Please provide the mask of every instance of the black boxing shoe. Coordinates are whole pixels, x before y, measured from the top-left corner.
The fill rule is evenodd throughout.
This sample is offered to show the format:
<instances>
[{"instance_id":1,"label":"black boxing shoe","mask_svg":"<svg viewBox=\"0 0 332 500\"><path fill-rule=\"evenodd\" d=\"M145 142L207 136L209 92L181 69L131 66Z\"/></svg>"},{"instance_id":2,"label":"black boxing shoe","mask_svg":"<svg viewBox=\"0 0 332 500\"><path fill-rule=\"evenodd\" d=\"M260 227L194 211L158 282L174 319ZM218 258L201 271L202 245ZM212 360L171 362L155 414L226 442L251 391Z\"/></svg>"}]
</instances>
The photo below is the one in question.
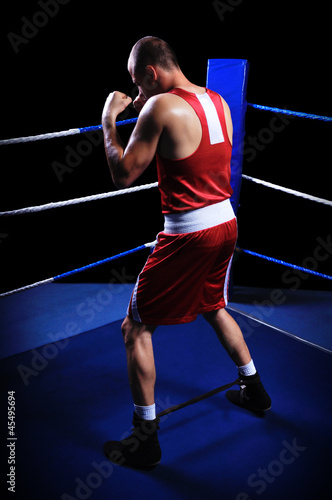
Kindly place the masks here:
<instances>
[{"instance_id":1,"label":"black boxing shoe","mask_svg":"<svg viewBox=\"0 0 332 500\"><path fill-rule=\"evenodd\" d=\"M249 376L244 376L239 373L240 383L239 381L240 390L231 390L227 391L226 396L229 401L237 406L256 412L263 412L268 411L271 407L271 399L264 387L260 379L260 377L257 372L255 375Z\"/></svg>"},{"instance_id":2,"label":"black boxing shoe","mask_svg":"<svg viewBox=\"0 0 332 500\"><path fill-rule=\"evenodd\" d=\"M133 427L131 436L121 441L109 441L104 444L103 449L106 456L111 462L119 465L130 466L140 468L152 468L159 464L161 460L161 450L158 439L157 431L159 428L159 417L151 421L140 419L135 412L132 420Z\"/></svg>"}]
</instances>

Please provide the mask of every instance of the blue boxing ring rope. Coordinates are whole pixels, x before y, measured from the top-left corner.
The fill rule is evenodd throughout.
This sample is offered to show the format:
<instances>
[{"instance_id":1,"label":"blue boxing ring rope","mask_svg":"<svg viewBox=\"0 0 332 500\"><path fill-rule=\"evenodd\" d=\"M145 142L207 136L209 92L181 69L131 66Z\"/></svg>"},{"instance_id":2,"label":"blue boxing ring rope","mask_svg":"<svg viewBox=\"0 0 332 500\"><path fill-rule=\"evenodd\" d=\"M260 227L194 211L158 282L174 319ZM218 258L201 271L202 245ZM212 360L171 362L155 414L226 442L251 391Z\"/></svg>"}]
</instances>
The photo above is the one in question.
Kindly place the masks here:
<instances>
[{"instance_id":1,"label":"blue boxing ring rope","mask_svg":"<svg viewBox=\"0 0 332 500\"><path fill-rule=\"evenodd\" d=\"M72 135L81 134L101 130L103 125L97 125L95 126L91 126L79 128L75 128L63 131L23 137L0 140L0 146L16 144L56 138ZM284 114L297 117L311 119L319 120L327 122L332 122L332 117L329 117L288 110L274 107L269 107L251 103L247 103L248 106L261 110ZM137 123L137 117L128 119L116 122L116 126L122 126Z\"/></svg>"},{"instance_id":2,"label":"blue boxing ring rope","mask_svg":"<svg viewBox=\"0 0 332 500\"><path fill-rule=\"evenodd\" d=\"M102 129L102 125L98 125L96 126L92 126L79 128L75 128L64 131L42 134L33 136L29 136L2 140L0 142L0 146L32 142L41 140L45 140L63 137L72 135L88 133L89 132L97 131ZM129 125L137 122L137 118L132 118L130 119L124 120L116 122L117 126Z\"/></svg>"},{"instance_id":3,"label":"blue boxing ring rope","mask_svg":"<svg viewBox=\"0 0 332 500\"><path fill-rule=\"evenodd\" d=\"M280 108L264 106L256 104L248 103L247 104L248 106L261 110L284 114L287 115L301 118L305 118L310 119L319 120L327 122L331 122L332 121L332 117L323 116L319 115L311 114L300 112L293 111L285 109L280 109Z\"/></svg>"},{"instance_id":4,"label":"blue boxing ring rope","mask_svg":"<svg viewBox=\"0 0 332 500\"><path fill-rule=\"evenodd\" d=\"M271 257L266 256L262 254L250 250L239 248L241 247L237 247L236 250L237 251L241 253L245 253L250 255L256 257L287 267L291 268L319 277L326 279L332 280L332 276L325 274L300 266L293 264Z\"/></svg>"},{"instance_id":5,"label":"blue boxing ring rope","mask_svg":"<svg viewBox=\"0 0 332 500\"><path fill-rule=\"evenodd\" d=\"M156 239L155 241L147 243L121 253L95 262L70 271L68 271L50 278L22 287L0 294L0 298L12 295L16 293L25 291L42 285L56 282L75 274L94 268L98 266L132 254L148 248L153 248L156 243ZM245 253L278 264L304 272L319 277L330 280L332 280L332 276L331 276L303 267L277 259L263 255L253 251L237 247L236 252Z\"/></svg>"},{"instance_id":6,"label":"blue boxing ring rope","mask_svg":"<svg viewBox=\"0 0 332 500\"><path fill-rule=\"evenodd\" d=\"M75 274L98 266L132 254L145 249L154 247L156 242L156 241L144 244L137 247L107 258L98 261L64 273L58 275L35 283L0 294L0 298L8 296L13 294L19 292L25 291L42 285L56 282Z\"/></svg>"}]
</instances>

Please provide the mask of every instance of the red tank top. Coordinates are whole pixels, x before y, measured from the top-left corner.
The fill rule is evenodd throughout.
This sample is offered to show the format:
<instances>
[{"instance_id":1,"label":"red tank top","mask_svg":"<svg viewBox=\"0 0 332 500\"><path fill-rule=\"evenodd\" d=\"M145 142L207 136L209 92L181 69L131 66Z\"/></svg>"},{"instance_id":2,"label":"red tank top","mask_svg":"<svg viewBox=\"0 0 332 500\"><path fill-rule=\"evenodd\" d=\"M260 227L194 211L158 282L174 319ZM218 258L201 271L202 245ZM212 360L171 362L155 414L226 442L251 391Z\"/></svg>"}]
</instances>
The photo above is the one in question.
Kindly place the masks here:
<instances>
[{"instance_id":1,"label":"red tank top","mask_svg":"<svg viewBox=\"0 0 332 500\"><path fill-rule=\"evenodd\" d=\"M202 128L202 138L200 144L194 153L185 158L172 160L157 155L158 184L161 195L162 212L166 214L198 209L210 205L221 202L231 197L232 193L230 182L231 171L230 164L232 149L228 136L227 131L223 106L219 94L207 89L205 94L199 95L177 88L168 92L179 96L192 106L199 118Z\"/></svg>"}]
</instances>

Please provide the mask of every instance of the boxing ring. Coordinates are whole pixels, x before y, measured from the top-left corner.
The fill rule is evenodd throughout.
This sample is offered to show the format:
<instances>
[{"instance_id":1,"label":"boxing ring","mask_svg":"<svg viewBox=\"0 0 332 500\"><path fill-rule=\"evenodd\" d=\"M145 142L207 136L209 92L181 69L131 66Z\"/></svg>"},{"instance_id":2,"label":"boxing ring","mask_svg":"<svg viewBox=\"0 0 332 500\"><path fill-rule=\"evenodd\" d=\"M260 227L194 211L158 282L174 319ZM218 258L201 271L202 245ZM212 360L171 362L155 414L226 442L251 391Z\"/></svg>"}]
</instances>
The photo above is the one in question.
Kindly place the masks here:
<instances>
[{"instance_id":1,"label":"boxing ring","mask_svg":"<svg viewBox=\"0 0 332 500\"><path fill-rule=\"evenodd\" d=\"M103 457L102 444L109 439L123 438L129 435L132 402L127 380L126 359L120 328L134 284L64 283L65 279L89 269L120 259L131 259L132 254L142 255L142 265L155 243L153 234L150 241L78 268L0 294L0 313L2 317L1 374L5 382L1 399L6 402L9 391L14 391L16 404L15 429L5 439L16 448L16 497L54 500L128 498L219 499L247 500L256 498L278 500L283 496L294 499L328 498L332 491L329 479L332 447L331 419L332 401L328 376L332 367L332 342L330 338L331 292L308 293L273 290L267 294L244 288L234 297L245 296L246 300L230 301L227 309L240 325L272 400L272 410L265 415L253 414L230 404L221 392L236 376L233 363L222 350L213 331L202 318L185 325L159 327L154 339L157 372L156 405L161 417L159 438L163 454L162 463L152 471L139 471L112 465ZM246 92L249 66L246 60L209 60L206 86L224 95L231 108L234 124L232 167L233 209L238 212L241 188L248 190L254 184L305 199L307 203L321 203L329 211L332 201L320 198L246 175L242 173L245 115L248 106L267 112L329 122L332 118L247 103ZM20 216L31 217L37 212L126 195L135 196L136 192L158 188L156 182L122 190L0 213L0 218ZM318 264L329 257L329 242L322 241L313 257L306 259L308 268L284 261L273 255L264 255L251 249L237 247L237 252L259 259L325 280L332 280L332 276L318 271ZM99 125L28 137L0 140L0 146L11 147L16 144L87 133L102 129ZM298 327L296 318L305 314L311 315L306 330ZM118 121L118 126L131 126L137 119ZM188 400L184 410L169 409ZM320 330L321 336L312 335L314 325Z\"/></svg>"}]
</instances>

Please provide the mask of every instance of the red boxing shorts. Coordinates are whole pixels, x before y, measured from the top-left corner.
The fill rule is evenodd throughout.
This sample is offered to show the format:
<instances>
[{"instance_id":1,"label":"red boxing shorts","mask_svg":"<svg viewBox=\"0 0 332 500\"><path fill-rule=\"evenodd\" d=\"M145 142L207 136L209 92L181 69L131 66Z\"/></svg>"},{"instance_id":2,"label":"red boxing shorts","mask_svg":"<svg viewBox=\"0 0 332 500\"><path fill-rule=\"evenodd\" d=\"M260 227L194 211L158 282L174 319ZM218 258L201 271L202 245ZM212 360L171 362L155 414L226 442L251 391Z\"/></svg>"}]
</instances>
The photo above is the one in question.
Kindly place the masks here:
<instances>
[{"instance_id":1,"label":"red boxing shorts","mask_svg":"<svg viewBox=\"0 0 332 500\"><path fill-rule=\"evenodd\" d=\"M226 307L228 300L228 286L231 263L237 238L237 226L236 219L229 200L197 210L175 214L166 214L165 219L165 230L158 235L157 244L153 252L149 257L137 280L128 308L127 314L134 320L141 323L151 325L165 325L185 323L195 320L198 314L220 309Z\"/></svg>"}]
</instances>

